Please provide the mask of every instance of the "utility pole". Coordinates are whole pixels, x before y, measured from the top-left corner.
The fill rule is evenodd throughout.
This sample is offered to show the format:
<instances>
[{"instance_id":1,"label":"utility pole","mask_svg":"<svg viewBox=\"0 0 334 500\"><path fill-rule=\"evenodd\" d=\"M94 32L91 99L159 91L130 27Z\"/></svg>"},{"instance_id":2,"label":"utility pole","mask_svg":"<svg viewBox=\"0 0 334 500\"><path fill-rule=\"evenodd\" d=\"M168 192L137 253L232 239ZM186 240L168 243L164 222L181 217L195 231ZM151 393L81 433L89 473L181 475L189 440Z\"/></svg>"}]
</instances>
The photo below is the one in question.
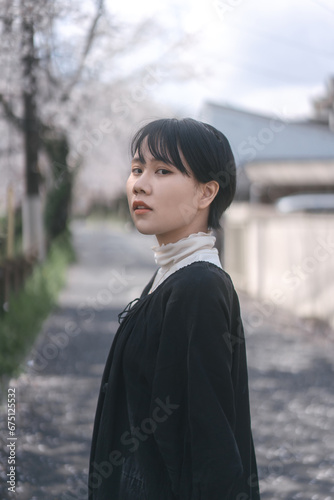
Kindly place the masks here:
<instances>
[{"instance_id":1,"label":"utility pole","mask_svg":"<svg viewBox=\"0 0 334 500\"><path fill-rule=\"evenodd\" d=\"M328 124L330 130L334 133L334 74L328 80L327 88L327 92L322 96L313 100L313 106L315 119L323 123Z\"/></svg>"},{"instance_id":2,"label":"utility pole","mask_svg":"<svg viewBox=\"0 0 334 500\"><path fill-rule=\"evenodd\" d=\"M40 175L38 167L39 137L39 123L37 115L36 104L37 89L36 80L36 59L34 39L34 10L36 6L32 0L21 0L21 42L23 89L23 125L25 156L25 177L26 191L23 203L23 250L25 254L36 254L39 260L45 259L45 244L42 209L42 204L39 192L39 187Z\"/></svg>"}]
</instances>

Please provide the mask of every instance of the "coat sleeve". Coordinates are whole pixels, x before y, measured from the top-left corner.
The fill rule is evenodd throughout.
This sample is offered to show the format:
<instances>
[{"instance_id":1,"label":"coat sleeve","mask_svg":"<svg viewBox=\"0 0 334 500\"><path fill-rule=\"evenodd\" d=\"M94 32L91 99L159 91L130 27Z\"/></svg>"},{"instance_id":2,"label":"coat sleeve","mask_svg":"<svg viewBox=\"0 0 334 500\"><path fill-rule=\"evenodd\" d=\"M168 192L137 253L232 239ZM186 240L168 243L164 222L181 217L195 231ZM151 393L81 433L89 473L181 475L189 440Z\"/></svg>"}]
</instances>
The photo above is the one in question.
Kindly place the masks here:
<instances>
[{"instance_id":1,"label":"coat sleeve","mask_svg":"<svg viewBox=\"0 0 334 500\"><path fill-rule=\"evenodd\" d=\"M227 499L238 477L242 476L242 463L234 433L235 423L235 398L231 373L232 369L233 353L231 338L231 315L232 283L214 274L192 280L191 286L187 283L178 287L170 296L166 307L153 384L152 405L156 404L158 399L170 404L168 416L165 421L157 424L154 437L169 475L173 492L177 498L190 500L218 500Z\"/></svg>"}]
</instances>

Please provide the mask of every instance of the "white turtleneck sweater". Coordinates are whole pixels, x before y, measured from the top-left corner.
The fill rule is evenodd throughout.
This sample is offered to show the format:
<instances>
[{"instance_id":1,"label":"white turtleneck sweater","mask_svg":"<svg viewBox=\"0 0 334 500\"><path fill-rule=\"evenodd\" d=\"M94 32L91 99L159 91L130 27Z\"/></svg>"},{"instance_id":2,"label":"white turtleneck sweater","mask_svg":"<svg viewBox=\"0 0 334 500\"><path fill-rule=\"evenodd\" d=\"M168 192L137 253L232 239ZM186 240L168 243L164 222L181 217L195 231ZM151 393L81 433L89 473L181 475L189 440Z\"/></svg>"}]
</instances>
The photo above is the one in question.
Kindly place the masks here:
<instances>
[{"instance_id":1,"label":"white turtleneck sweater","mask_svg":"<svg viewBox=\"0 0 334 500\"><path fill-rule=\"evenodd\" d=\"M194 262L203 261L209 262L222 269L221 263L219 258L218 251L214 246L216 239L211 233L198 232L181 239L178 242L159 245L151 247L154 252L155 261L160 267L157 273L149 293L153 292L160 284L172 274L178 270Z\"/></svg>"}]
</instances>

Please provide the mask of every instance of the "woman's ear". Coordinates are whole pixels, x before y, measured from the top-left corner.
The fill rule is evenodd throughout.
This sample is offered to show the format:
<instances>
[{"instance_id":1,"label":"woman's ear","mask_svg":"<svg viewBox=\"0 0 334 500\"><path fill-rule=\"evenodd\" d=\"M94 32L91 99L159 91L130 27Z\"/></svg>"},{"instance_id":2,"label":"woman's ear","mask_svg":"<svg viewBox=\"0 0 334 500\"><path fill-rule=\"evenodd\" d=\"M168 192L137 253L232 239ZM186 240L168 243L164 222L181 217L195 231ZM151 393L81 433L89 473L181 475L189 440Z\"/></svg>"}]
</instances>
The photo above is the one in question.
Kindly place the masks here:
<instances>
[{"instance_id":1,"label":"woman's ear","mask_svg":"<svg viewBox=\"0 0 334 500\"><path fill-rule=\"evenodd\" d=\"M199 207L203 209L208 207L212 202L217 194L219 190L219 185L217 181L209 181L209 182L202 184L201 189L202 193L201 197L199 201Z\"/></svg>"}]
</instances>

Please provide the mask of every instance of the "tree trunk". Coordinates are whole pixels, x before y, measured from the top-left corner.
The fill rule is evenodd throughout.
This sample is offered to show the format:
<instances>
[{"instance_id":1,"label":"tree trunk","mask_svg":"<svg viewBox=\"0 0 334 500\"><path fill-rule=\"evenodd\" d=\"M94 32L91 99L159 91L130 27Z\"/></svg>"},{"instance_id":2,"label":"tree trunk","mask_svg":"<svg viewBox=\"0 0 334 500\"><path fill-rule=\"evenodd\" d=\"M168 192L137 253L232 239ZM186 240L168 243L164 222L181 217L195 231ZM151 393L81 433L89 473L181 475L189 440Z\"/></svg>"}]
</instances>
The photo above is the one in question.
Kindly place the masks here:
<instances>
[{"instance_id":1,"label":"tree trunk","mask_svg":"<svg viewBox=\"0 0 334 500\"><path fill-rule=\"evenodd\" d=\"M25 169L26 195L23 204L23 250L25 254L36 253L39 259L43 260L45 256L45 248L42 211L43 209L39 194L39 185L40 175L38 167L39 136L37 112L36 111L36 98L37 92L35 68L36 64L34 38L33 4L27 0L21 0L22 38L22 57L23 79L23 95L24 117L23 121L25 152Z\"/></svg>"}]
</instances>

